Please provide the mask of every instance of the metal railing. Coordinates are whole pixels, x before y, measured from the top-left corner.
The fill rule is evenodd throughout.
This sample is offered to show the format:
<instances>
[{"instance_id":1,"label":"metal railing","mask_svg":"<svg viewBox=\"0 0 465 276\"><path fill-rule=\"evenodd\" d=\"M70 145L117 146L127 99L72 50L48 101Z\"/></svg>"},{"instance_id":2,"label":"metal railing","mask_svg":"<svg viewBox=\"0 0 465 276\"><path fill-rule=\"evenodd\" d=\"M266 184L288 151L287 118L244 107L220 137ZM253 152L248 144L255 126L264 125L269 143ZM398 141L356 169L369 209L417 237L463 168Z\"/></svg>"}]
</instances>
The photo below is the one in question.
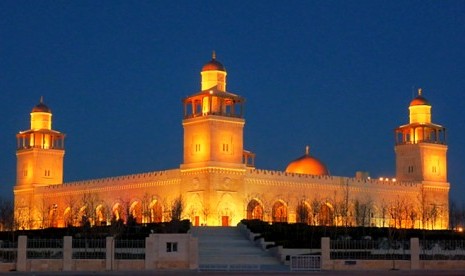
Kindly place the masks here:
<instances>
[{"instance_id":1,"label":"metal railing","mask_svg":"<svg viewBox=\"0 0 465 276\"><path fill-rule=\"evenodd\" d=\"M317 271L321 270L321 256L317 255L297 255L295 256L291 256L290 259L290 270L293 271Z\"/></svg>"},{"instance_id":2,"label":"metal railing","mask_svg":"<svg viewBox=\"0 0 465 276\"><path fill-rule=\"evenodd\" d=\"M72 257L74 259L106 259L106 239L72 239L72 252L73 250Z\"/></svg>"},{"instance_id":3,"label":"metal railing","mask_svg":"<svg viewBox=\"0 0 465 276\"><path fill-rule=\"evenodd\" d=\"M429 240L420 240L420 260L465 260L465 240L435 240L437 241Z\"/></svg>"},{"instance_id":4,"label":"metal railing","mask_svg":"<svg viewBox=\"0 0 465 276\"><path fill-rule=\"evenodd\" d=\"M395 241L391 240L383 239L378 241L366 240L353 240L331 241L330 244L330 259L376 260L410 260L410 241L398 240Z\"/></svg>"},{"instance_id":5,"label":"metal railing","mask_svg":"<svg viewBox=\"0 0 465 276\"><path fill-rule=\"evenodd\" d=\"M116 239L115 242L115 259L145 259L145 240L122 240Z\"/></svg>"},{"instance_id":6,"label":"metal railing","mask_svg":"<svg viewBox=\"0 0 465 276\"><path fill-rule=\"evenodd\" d=\"M27 246L26 255L28 259L63 259L63 239L27 239Z\"/></svg>"},{"instance_id":7,"label":"metal railing","mask_svg":"<svg viewBox=\"0 0 465 276\"><path fill-rule=\"evenodd\" d=\"M17 258L17 242L7 241L0 241L0 262L3 263L15 263Z\"/></svg>"}]
</instances>

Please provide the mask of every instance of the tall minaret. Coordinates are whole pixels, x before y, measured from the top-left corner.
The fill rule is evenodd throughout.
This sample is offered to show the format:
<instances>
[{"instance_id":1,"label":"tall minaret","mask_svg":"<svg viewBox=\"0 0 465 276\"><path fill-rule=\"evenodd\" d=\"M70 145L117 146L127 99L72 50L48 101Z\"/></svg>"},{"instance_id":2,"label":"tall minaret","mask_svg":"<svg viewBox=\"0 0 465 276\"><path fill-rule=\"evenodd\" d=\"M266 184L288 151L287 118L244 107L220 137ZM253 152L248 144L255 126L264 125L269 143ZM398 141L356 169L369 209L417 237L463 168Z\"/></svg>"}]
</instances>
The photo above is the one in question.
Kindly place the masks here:
<instances>
[{"instance_id":1,"label":"tall minaret","mask_svg":"<svg viewBox=\"0 0 465 276\"><path fill-rule=\"evenodd\" d=\"M64 143L65 134L52 129L52 114L50 109L46 106L41 98L39 103L32 109L29 130L20 132L16 135L17 139L17 177L15 191L39 186L56 185L63 183L63 171Z\"/></svg>"},{"instance_id":2,"label":"tall minaret","mask_svg":"<svg viewBox=\"0 0 465 276\"><path fill-rule=\"evenodd\" d=\"M201 72L201 91L194 94L183 99L184 111L184 118L182 123L184 130L184 161L181 167L186 168L210 167L214 166L237 167L243 167L243 129L245 122L243 115L243 111L244 99L237 95L226 91L226 72L225 68L216 58L215 52L213 53L212 60L204 65Z\"/></svg>"},{"instance_id":3,"label":"tall minaret","mask_svg":"<svg viewBox=\"0 0 465 276\"><path fill-rule=\"evenodd\" d=\"M447 182L447 160L446 155L447 151L446 138L446 130L443 126L432 123L431 114L431 105L426 98L423 97L421 89L418 89L418 95L411 102L409 108L409 124L398 127L395 131L396 135L396 144L395 148L396 156L396 176L399 181L416 181Z\"/></svg>"}]
</instances>

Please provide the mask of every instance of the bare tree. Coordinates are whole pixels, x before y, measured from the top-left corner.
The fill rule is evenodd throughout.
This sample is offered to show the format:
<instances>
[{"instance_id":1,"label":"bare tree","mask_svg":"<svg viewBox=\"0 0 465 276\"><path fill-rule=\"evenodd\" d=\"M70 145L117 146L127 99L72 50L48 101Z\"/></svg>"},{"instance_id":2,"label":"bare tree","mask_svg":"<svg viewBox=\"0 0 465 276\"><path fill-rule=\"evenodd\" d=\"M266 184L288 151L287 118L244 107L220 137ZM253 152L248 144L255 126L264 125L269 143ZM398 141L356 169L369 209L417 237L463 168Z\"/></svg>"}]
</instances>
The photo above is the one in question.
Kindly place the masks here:
<instances>
[{"instance_id":1,"label":"bare tree","mask_svg":"<svg viewBox=\"0 0 465 276\"><path fill-rule=\"evenodd\" d=\"M362 200L356 199L354 202L355 221L358 226L364 226L362 227L368 226L370 225L370 221L372 209L372 201L369 199L361 201Z\"/></svg>"},{"instance_id":2,"label":"bare tree","mask_svg":"<svg viewBox=\"0 0 465 276\"><path fill-rule=\"evenodd\" d=\"M94 225L97 221L97 214L96 209L97 207L101 202L99 198L97 193L92 193L89 191L87 191L83 193L81 200L82 206L86 207L85 208L85 214L83 214L82 223L86 225L87 219L91 226Z\"/></svg>"},{"instance_id":3,"label":"bare tree","mask_svg":"<svg viewBox=\"0 0 465 276\"><path fill-rule=\"evenodd\" d=\"M428 204L427 197L425 189L423 185L421 185L417 199L419 203L419 212L421 223L421 228L426 229L427 226L426 226L428 218Z\"/></svg>"},{"instance_id":4,"label":"bare tree","mask_svg":"<svg viewBox=\"0 0 465 276\"><path fill-rule=\"evenodd\" d=\"M297 220L295 220L299 223L304 223L309 224L310 220L311 220L310 216L310 212L308 207L303 198L298 204L296 210L296 216Z\"/></svg>"},{"instance_id":5,"label":"bare tree","mask_svg":"<svg viewBox=\"0 0 465 276\"><path fill-rule=\"evenodd\" d=\"M320 211L321 205L321 204L320 200L318 196L315 196L312 201L311 203L312 217L312 225L316 225L317 223L317 218Z\"/></svg>"},{"instance_id":6,"label":"bare tree","mask_svg":"<svg viewBox=\"0 0 465 276\"><path fill-rule=\"evenodd\" d=\"M181 220L184 209L184 201L182 197L182 195L177 196L172 202L171 207L171 220Z\"/></svg>"},{"instance_id":7,"label":"bare tree","mask_svg":"<svg viewBox=\"0 0 465 276\"><path fill-rule=\"evenodd\" d=\"M13 230L14 226L14 209L13 202L10 200L5 199L0 197L0 230L2 231Z\"/></svg>"},{"instance_id":8,"label":"bare tree","mask_svg":"<svg viewBox=\"0 0 465 276\"><path fill-rule=\"evenodd\" d=\"M142 217L142 223L152 222L152 218L151 214L150 205L152 198L147 192L145 192L141 202L142 206L142 211L141 209Z\"/></svg>"},{"instance_id":9,"label":"bare tree","mask_svg":"<svg viewBox=\"0 0 465 276\"><path fill-rule=\"evenodd\" d=\"M387 204L383 198L380 208L380 213L382 221L382 227L386 227L386 216L387 218L389 208Z\"/></svg>"}]
</instances>

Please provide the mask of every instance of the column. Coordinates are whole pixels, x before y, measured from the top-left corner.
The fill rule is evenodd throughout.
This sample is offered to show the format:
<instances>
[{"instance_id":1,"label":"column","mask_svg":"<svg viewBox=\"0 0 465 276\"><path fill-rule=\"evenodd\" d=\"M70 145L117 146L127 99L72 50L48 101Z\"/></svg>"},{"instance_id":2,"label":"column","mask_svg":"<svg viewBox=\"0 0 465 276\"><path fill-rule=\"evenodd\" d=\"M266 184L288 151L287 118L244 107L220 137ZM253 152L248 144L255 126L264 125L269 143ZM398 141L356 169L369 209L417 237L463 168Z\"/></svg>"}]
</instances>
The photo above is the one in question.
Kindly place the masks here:
<instances>
[{"instance_id":1,"label":"column","mask_svg":"<svg viewBox=\"0 0 465 276\"><path fill-rule=\"evenodd\" d=\"M106 270L109 271L113 270L114 268L114 238L112 237L106 237Z\"/></svg>"},{"instance_id":2,"label":"column","mask_svg":"<svg viewBox=\"0 0 465 276\"><path fill-rule=\"evenodd\" d=\"M71 271L72 269L72 237L70 236L66 236L62 239L64 239L63 246L63 271Z\"/></svg>"},{"instance_id":3,"label":"column","mask_svg":"<svg viewBox=\"0 0 465 276\"><path fill-rule=\"evenodd\" d=\"M17 271L26 271L27 267L27 236L20 236L18 237L17 254L17 263L16 267Z\"/></svg>"},{"instance_id":4,"label":"column","mask_svg":"<svg viewBox=\"0 0 465 276\"><path fill-rule=\"evenodd\" d=\"M155 269L154 264L155 252L154 247L154 241L153 234L150 234L149 237L146 237L145 242L145 270L151 270Z\"/></svg>"},{"instance_id":5,"label":"column","mask_svg":"<svg viewBox=\"0 0 465 276\"><path fill-rule=\"evenodd\" d=\"M417 238L411 238L410 241L410 246L411 264L411 270L416 270L420 269L420 259L419 261L420 250L419 239Z\"/></svg>"},{"instance_id":6,"label":"column","mask_svg":"<svg viewBox=\"0 0 465 276\"><path fill-rule=\"evenodd\" d=\"M322 237L321 240L321 269L325 270L329 270L332 269L330 255L330 238L328 237Z\"/></svg>"},{"instance_id":7,"label":"column","mask_svg":"<svg viewBox=\"0 0 465 276\"><path fill-rule=\"evenodd\" d=\"M198 269L198 239L194 237L191 235L190 234L188 239L189 245L189 250L188 254L189 254L188 260L189 264L189 269Z\"/></svg>"}]
</instances>

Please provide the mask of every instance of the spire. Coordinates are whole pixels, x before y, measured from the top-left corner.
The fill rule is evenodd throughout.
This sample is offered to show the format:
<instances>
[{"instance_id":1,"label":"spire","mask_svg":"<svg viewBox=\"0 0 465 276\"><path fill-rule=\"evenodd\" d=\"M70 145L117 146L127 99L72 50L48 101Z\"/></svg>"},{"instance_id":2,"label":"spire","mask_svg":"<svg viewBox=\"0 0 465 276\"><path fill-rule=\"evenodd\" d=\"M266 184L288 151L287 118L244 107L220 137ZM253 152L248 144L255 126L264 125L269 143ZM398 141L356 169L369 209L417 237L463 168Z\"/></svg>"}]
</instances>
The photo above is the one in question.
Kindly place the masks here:
<instances>
[{"instance_id":1,"label":"spire","mask_svg":"<svg viewBox=\"0 0 465 276\"><path fill-rule=\"evenodd\" d=\"M418 96L422 96L422 88L419 88L418 91Z\"/></svg>"},{"instance_id":2,"label":"spire","mask_svg":"<svg viewBox=\"0 0 465 276\"><path fill-rule=\"evenodd\" d=\"M214 49L212 52L212 60L216 60L216 53Z\"/></svg>"},{"instance_id":3,"label":"spire","mask_svg":"<svg viewBox=\"0 0 465 276\"><path fill-rule=\"evenodd\" d=\"M306 155L309 155L309 147L307 144L306 149Z\"/></svg>"},{"instance_id":4,"label":"spire","mask_svg":"<svg viewBox=\"0 0 465 276\"><path fill-rule=\"evenodd\" d=\"M40 99L40 104L43 104L43 96L41 96Z\"/></svg>"}]
</instances>

